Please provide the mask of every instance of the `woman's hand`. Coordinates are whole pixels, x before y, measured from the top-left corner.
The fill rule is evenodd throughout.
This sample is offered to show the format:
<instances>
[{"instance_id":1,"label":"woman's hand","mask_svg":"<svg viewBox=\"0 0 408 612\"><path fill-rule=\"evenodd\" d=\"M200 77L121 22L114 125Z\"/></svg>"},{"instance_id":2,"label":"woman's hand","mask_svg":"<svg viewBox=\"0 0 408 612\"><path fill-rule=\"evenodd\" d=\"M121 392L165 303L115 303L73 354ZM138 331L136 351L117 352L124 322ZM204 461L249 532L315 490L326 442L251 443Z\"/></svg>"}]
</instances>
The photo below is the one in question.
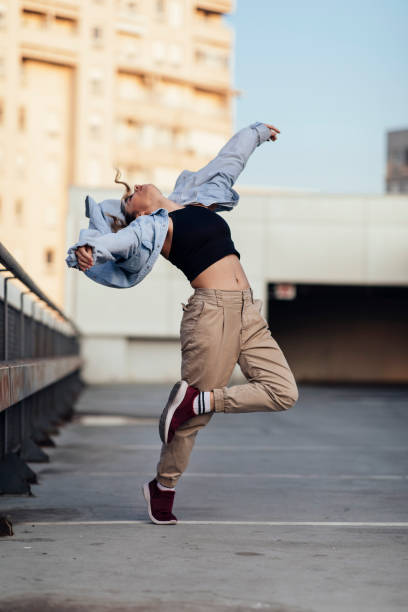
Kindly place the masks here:
<instances>
[{"instance_id":1,"label":"woman's hand","mask_svg":"<svg viewBox=\"0 0 408 612\"><path fill-rule=\"evenodd\" d=\"M280 135L280 130L272 125L268 124L264 124L271 130L271 136L268 140L272 141L276 141L278 132Z\"/></svg>"},{"instance_id":2,"label":"woman's hand","mask_svg":"<svg viewBox=\"0 0 408 612\"><path fill-rule=\"evenodd\" d=\"M75 254L81 271L85 271L93 266L92 247L88 245L84 245L76 249Z\"/></svg>"}]
</instances>

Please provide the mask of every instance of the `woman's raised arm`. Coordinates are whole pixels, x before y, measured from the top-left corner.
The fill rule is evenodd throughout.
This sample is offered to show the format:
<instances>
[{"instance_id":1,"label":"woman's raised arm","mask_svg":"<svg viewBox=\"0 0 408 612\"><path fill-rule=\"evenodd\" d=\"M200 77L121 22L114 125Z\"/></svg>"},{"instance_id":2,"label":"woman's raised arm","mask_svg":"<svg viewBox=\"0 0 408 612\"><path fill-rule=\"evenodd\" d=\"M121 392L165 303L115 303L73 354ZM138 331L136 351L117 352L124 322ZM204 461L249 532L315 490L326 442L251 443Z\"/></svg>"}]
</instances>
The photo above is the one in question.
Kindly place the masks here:
<instances>
[{"instance_id":1,"label":"woman's raised arm","mask_svg":"<svg viewBox=\"0 0 408 612\"><path fill-rule=\"evenodd\" d=\"M238 131L221 149L215 158L202 168L196 173L198 184L203 179L214 175L220 173L227 177L231 187L234 184L239 175L243 170L250 156L257 147L268 140L275 141L280 131L272 125L259 122L255 122L249 126Z\"/></svg>"}]
</instances>

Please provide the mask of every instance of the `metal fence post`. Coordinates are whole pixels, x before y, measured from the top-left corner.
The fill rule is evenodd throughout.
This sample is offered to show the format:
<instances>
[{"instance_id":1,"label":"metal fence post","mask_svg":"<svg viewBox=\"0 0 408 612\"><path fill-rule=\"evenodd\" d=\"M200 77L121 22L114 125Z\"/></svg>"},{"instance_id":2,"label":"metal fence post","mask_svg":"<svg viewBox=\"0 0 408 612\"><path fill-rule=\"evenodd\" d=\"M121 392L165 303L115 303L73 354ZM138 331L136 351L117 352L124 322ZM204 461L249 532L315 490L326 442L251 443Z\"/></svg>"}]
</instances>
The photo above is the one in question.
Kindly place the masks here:
<instances>
[{"instance_id":1,"label":"metal fence post","mask_svg":"<svg viewBox=\"0 0 408 612\"><path fill-rule=\"evenodd\" d=\"M25 338L24 305L24 296L32 292L30 291L25 291L20 294L20 357L21 359L24 355L25 347Z\"/></svg>"},{"instance_id":2,"label":"metal fence post","mask_svg":"<svg viewBox=\"0 0 408 612\"><path fill-rule=\"evenodd\" d=\"M31 354L31 358L36 358L35 351L35 308L37 304L37 302L33 301L31 307L31 319L30 323L31 331L30 343L31 345L30 349Z\"/></svg>"},{"instance_id":3,"label":"metal fence post","mask_svg":"<svg viewBox=\"0 0 408 612\"><path fill-rule=\"evenodd\" d=\"M3 358L6 362L8 358L8 280L13 280L16 276L12 275L4 278L4 295L3 300L4 304L3 323L4 327L3 340ZM8 411L6 411L4 415L4 455L7 455L8 449Z\"/></svg>"},{"instance_id":4,"label":"metal fence post","mask_svg":"<svg viewBox=\"0 0 408 612\"><path fill-rule=\"evenodd\" d=\"M6 361L8 358L8 281L16 278L13 274L11 276L4 278L4 299L3 297L4 305L3 322L4 326L3 343L3 359ZM5 270L0 270L1 271Z\"/></svg>"}]
</instances>

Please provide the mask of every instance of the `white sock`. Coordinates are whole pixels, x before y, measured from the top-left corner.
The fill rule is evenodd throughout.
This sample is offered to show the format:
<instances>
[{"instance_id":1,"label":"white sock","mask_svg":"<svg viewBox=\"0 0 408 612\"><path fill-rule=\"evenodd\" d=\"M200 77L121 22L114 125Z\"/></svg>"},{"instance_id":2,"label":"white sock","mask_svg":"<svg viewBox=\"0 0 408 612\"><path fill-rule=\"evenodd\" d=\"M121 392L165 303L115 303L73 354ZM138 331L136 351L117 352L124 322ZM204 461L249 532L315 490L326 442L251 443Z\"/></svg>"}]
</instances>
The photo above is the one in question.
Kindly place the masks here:
<instances>
[{"instance_id":1,"label":"white sock","mask_svg":"<svg viewBox=\"0 0 408 612\"><path fill-rule=\"evenodd\" d=\"M157 482L157 486L159 490L164 491L175 491L175 487L168 487L163 485L159 482Z\"/></svg>"},{"instance_id":2,"label":"white sock","mask_svg":"<svg viewBox=\"0 0 408 612\"><path fill-rule=\"evenodd\" d=\"M200 392L196 397L193 402L193 410L196 415L207 413L211 412L211 407L210 396L211 392Z\"/></svg>"}]
</instances>

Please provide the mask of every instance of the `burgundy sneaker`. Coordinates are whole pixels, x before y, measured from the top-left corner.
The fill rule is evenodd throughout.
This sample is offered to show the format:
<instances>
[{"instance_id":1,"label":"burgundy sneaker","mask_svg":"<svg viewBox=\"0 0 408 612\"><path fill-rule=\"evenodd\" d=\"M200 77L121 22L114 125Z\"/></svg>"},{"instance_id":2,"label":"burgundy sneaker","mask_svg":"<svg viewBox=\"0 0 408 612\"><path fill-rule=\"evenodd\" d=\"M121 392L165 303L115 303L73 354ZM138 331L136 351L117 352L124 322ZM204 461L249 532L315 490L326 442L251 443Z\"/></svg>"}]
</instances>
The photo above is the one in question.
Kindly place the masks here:
<instances>
[{"instance_id":1,"label":"burgundy sneaker","mask_svg":"<svg viewBox=\"0 0 408 612\"><path fill-rule=\"evenodd\" d=\"M195 398L199 393L199 389L188 385L186 381L181 380L175 384L170 393L169 398L160 418L159 429L161 441L167 444L171 442L178 427L180 427L183 423L196 415L193 410L193 402Z\"/></svg>"},{"instance_id":2,"label":"burgundy sneaker","mask_svg":"<svg viewBox=\"0 0 408 612\"><path fill-rule=\"evenodd\" d=\"M175 491L163 491L158 488L156 479L153 479L152 481L143 485L142 489L144 497L148 505L148 511L151 521L156 524L163 525L177 524L177 518L172 513Z\"/></svg>"}]
</instances>

